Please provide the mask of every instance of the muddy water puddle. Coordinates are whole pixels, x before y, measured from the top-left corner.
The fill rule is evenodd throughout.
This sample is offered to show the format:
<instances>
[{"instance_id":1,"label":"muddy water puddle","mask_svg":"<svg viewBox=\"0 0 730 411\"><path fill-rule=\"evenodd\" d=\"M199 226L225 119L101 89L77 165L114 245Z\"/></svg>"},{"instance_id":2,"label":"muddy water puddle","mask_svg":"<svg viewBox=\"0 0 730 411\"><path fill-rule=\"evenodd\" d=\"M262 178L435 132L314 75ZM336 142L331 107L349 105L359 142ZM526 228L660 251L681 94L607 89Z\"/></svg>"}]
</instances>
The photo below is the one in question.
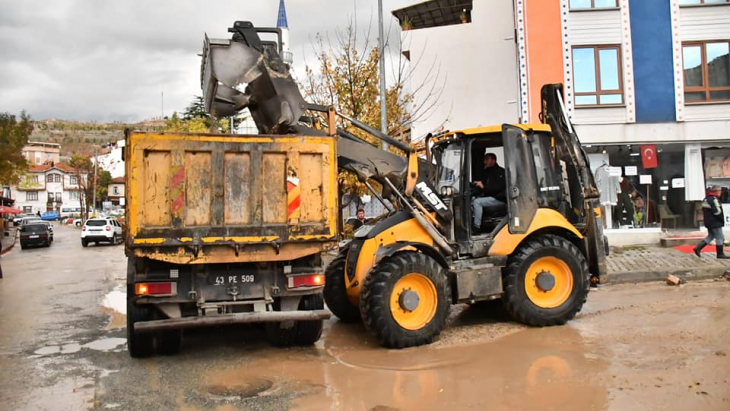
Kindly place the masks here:
<instances>
[{"instance_id":1,"label":"muddy water puddle","mask_svg":"<svg viewBox=\"0 0 730 411\"><path fill-rule=\"evenodd\" d=\"M273 351L244 366L231 367L206 377L208 387L213 387L220 392L236 391L236 387L251 387L257 381L271 381L271 386L255 394L259 396L286 394L293 395L292 410L437 410L477 408L482 409L553 409L572 410L605 409L608 392L597 382L596 373L606 366L597 356L586 356L583 340L577 331L569 327L527 330L486 343L438 348L424 347L401 350L385 350L360 333L338 332L336 323L320 349L296 349L285 351Z\"/></svg>"}]
</instances>

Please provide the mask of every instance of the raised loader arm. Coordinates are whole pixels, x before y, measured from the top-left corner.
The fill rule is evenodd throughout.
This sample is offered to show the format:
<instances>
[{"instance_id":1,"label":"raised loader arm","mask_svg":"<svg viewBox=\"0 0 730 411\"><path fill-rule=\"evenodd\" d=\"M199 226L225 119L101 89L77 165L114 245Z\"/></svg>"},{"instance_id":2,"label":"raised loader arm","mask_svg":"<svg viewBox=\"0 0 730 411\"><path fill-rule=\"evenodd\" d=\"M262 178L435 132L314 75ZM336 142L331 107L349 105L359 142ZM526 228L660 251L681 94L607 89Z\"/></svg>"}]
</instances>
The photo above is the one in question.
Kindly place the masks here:
<instances>
[{"instance_id":1,"label":"raised loader arm","mask_svg":"<svg viewBox=\"0 0 730 411\"><path fill-rule=\"evenodd\" d=\"M231 39L221 40L205 38L201 71L201 84L206 110L216 117L232 115L248 107L261 134L287 134L320 135L325 133L299 121L306 110L328 113L330 120L329 134L338 136L337 149L338 167L356 173L362 182L373 179L382 184L390 199L411 210L441 248L452 254L452 249L437 228L441 225L430 213L434 212L442 222L450 222L452 215L437 194L425 171L431 165L420 159L411 147L359 121L337 113L330 108L306 103L296 83L290 75L289 68L280 57L280 43L262 42L258 33L281 33L274 29L254 27L251 22L237 21L229 31L234 34ZM382 150L351 133L335 127L335 115L376 139L387 143L404 152L405 156ZM413 194L417 192L423 203Z\"/></svg>"}]
</instances>

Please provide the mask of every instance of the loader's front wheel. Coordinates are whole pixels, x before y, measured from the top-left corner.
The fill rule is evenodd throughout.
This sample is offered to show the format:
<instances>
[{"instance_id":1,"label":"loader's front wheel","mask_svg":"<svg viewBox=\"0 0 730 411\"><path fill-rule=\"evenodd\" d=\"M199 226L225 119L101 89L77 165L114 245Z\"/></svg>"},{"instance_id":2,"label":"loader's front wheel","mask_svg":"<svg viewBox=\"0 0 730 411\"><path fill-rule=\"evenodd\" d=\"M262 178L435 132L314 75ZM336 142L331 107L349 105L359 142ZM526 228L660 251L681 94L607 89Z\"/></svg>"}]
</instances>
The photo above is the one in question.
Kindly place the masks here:
<instances>
[{"instance_id":1,"label":"loader's front wheel","mask_svg":"<svg viewBox=\"0 0 730 411\"><path fill-rule=\"evenodd\" d=\"M348 298L345 282L345 267L348 249L344 249L330 262L325 271L325 283L323 293L325 301L329 310L343 322L348 323L360 322L361 318L359 308L351 303Z\"/></svg>"},{"instance_id":2,"label":"loader's front wheel","mask_svg":"<svg viewBox=\"0 0 730 411\"><path fill-rule=\"evenodd\" d=\"M360 300L360 312L366 327L375 333L380 343L389 348L402 348L429 344L444 329L450 310L450 287L445 270L434 259L419 252L402 252L383 260L373 269L364 282Z\"/></svg>"},{"instance_id":3,"label":"loader's front wheel","mask_svg":"<svg viewBox=\"0 0 730 411\"><path fill-rule=\"evenodd\" d=\"M573 318L581 309L586 300L590 285L589 274L586 259L578 248L566 239L555 235L543 235L527 241L510 258L503 272L504 295L503 302L505 308L515 320L529 325L540 326L562 325Z\"/></svg>"}]
</instances>

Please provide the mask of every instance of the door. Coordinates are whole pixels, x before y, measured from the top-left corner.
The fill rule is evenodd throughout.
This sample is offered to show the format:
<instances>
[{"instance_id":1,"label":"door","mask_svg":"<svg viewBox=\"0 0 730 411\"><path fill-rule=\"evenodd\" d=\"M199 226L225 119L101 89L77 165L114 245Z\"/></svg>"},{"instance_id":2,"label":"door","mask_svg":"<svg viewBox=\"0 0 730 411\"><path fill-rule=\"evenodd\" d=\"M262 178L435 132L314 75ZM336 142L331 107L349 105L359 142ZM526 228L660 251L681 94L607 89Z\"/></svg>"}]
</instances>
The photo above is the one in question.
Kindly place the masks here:
<instances>
[{"instance_id":1,"label":"door","mask_svg":"<svg viewBox=\"0 0 730 411\"><path fill-rule=\"evenodd\" d=\"M505 169L507 182L507 195L509 222L509 232L513 234L522 234L526 233L533 219L538 208L537 193L534 160L532 155L531 144L524 130L505 123L502 128L505 161L506 165Z\"/></svg>"}]
</instances>

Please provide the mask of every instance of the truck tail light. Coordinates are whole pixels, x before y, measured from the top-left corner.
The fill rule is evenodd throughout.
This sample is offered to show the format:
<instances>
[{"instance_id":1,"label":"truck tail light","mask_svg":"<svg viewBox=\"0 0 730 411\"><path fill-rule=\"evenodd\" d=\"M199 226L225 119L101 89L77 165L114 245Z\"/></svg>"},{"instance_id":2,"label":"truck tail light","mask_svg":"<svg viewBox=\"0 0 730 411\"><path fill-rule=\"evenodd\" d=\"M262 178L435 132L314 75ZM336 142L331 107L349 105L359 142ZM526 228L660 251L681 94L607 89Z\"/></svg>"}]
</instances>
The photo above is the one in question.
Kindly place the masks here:
<instances>
[{"instance_id":1,"label":"truck tail light","mask_svg":"<svg viewBox=\"0 0 730 411\"><path fill-rule=\"evenodd\" d=\"M308 275L304 275L288 276L288 288L309 287L313 287L320 286L324 285L324 274L309 274Z\"/></svg>"},{"instance_id":2,"label":"truck tail light","mask_svg":"<svg viewBox=\"0 0 730 411\"><path fill-rule=\"evenodd\" d=\"M135 295L167 295L176 293L176 287L173 287L173 282L156 282L152 283L135 283Z\"/></svg>"}]
</instances>

